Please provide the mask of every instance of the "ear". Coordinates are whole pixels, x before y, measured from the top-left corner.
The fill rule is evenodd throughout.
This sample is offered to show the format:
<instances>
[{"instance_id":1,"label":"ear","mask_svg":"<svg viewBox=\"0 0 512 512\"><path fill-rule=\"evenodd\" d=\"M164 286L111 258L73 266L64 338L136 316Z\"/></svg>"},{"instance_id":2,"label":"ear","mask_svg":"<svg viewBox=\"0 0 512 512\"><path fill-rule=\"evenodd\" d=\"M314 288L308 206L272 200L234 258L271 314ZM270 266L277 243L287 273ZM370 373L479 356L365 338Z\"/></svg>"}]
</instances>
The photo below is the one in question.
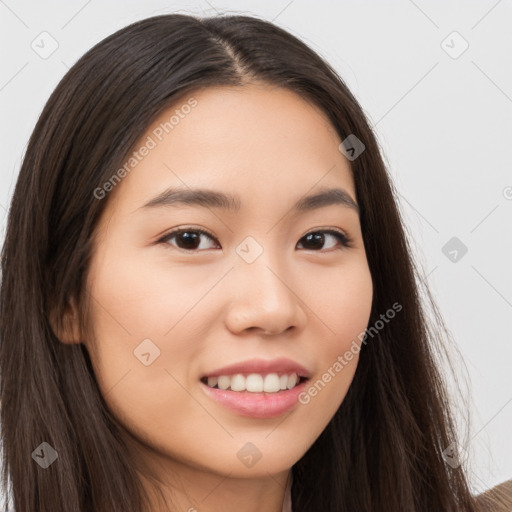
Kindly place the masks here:
<instances>
[{"instance_id":1,"label":"ear","mask_svg":"<svg viewBox=\"0 0 512 512\"><path fill-rule=\"evenodd\" d=\"M75 300L73 298L67 305L63 312L53 309L50 315L50 323L53 331L56 336L61 342L71 344L77 344L81 342L81 338L80 333L78 317L78 311Z\"/></svg>"}]
</instances>

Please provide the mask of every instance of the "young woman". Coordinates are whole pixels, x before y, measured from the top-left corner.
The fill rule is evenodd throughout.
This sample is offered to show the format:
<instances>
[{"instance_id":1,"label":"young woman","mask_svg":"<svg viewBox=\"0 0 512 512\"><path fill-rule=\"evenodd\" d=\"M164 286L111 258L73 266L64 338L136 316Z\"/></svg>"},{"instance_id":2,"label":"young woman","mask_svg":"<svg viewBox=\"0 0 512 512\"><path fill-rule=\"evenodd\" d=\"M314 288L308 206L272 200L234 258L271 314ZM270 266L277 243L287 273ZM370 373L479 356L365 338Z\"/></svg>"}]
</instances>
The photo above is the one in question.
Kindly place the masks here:
<instances>
[{"instance_id":1,"label":"young woman","mask_svg":"<svg viewBox=\"0 0 512 512\"><path fill-rule=\"evenodd\" d=\"M439 365L446 331L426 289L433 314L430 324L394 194L379 148L361 107L334 70L298 39L270 23L250 17L232 16L200 19L183 15L166 15L142 20L108 37L85 54L62 79L44 109L30 139L12 201L2 259L0 372L4 484L17 512L303 511L346 511L471 512L477 509L457 454L458 442Z\"/></svg>"}]
</instances>

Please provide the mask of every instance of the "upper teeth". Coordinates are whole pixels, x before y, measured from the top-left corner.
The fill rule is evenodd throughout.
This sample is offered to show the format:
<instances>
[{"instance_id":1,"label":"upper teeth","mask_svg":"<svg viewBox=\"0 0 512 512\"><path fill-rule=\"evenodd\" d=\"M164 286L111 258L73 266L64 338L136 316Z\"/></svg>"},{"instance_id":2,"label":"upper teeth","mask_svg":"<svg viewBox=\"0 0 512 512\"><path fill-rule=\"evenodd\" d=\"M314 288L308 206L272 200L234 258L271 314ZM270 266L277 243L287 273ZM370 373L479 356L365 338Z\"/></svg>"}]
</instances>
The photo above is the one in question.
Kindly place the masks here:
<instances>
[{"instance_id":1,"label":"upper teeth","mask_svg":"<svg viewBox=\"0 0 512 512\"><path fill-rule=\"evenodd\" d=\"M218 386L218 388L224 390L258 392L266 392L270 393L293 388L299 380L299 376L295 373L279 375L275 373L268 374L264 376L260 374L253 373L246 376L239 374L228 376L208 377L207 382L209 387L213 387Z\"/></svg>"}]
</instances>

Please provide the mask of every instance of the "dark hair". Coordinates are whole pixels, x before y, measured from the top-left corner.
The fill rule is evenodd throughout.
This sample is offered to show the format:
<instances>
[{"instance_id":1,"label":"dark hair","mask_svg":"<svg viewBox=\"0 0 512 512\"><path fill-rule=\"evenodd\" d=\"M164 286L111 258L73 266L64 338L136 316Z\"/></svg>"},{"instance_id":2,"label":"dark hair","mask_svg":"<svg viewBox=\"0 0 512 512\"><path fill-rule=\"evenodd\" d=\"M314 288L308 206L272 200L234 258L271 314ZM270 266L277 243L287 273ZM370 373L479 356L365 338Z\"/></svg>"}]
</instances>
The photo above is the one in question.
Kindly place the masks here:
<instances>
[{"instance_id":1,"label":"dark hair","mask_svg":"<svg viewBox=\"0 0 512 512\"><path fill-rule=\"evenodd\" d=\"M2 268L0 323L1 418L3 451L3 479L17 512L147 511L148 502L119 434L121 427L107 408L98 388L85 345L61 343L54 331L72 302L77 304L82 328L87 331L89 299L85 285L95 228L109 198L98 200L93 192L109 180L155 117L183 96L203 87L263 83L293 91L321 109L328 117L342 140L354 133L367 149L351 163L359 207L362 232L374 289L370 325L395 302L404 306L401 312L361 349L358 367L346 397L325 430L293 468L292 502L294 512L343 511L473 512L474 506L462 466L446 463L442 452L457 440L455 422L448 407L446 384L438 367L448 333L425 285L425 297L434 314L430 321L423 302L420 279L401 220L395 193L376 139L360 105L336 72L301 41L269 22L246 16L222 16L203 18L175 14L148 18L122 29L95 45L69 70L48 100L31 136L12 199L1 262ZM42 471L30 455L44 440L57 450L59 462Z\"/></svg>"}]
</instances>

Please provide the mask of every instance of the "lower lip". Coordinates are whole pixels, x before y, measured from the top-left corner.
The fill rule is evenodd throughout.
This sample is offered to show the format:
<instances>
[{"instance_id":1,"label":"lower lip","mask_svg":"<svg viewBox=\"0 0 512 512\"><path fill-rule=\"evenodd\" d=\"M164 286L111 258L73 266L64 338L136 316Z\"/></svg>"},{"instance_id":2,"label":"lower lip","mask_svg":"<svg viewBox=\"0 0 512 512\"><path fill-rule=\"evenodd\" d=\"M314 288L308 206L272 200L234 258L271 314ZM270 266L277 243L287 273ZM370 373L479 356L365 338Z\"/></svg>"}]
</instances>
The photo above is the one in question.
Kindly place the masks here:
<instances>
[{"instance_id":1,"label":"lower lip","mask_svg":"<svg viewBox=\"0 0 512 512\"><path fill-rule=\"evenodd\" d=\"M209 396L225 407L241 415L254 418L273 418L291 410L297 405L300 393L306 388L307 380L289 390L283 390L275 393L253 392L237 392L229 390L221 390L216 388L212 388L201 382L201 386Z\"/></svg>"}]
</instances>

